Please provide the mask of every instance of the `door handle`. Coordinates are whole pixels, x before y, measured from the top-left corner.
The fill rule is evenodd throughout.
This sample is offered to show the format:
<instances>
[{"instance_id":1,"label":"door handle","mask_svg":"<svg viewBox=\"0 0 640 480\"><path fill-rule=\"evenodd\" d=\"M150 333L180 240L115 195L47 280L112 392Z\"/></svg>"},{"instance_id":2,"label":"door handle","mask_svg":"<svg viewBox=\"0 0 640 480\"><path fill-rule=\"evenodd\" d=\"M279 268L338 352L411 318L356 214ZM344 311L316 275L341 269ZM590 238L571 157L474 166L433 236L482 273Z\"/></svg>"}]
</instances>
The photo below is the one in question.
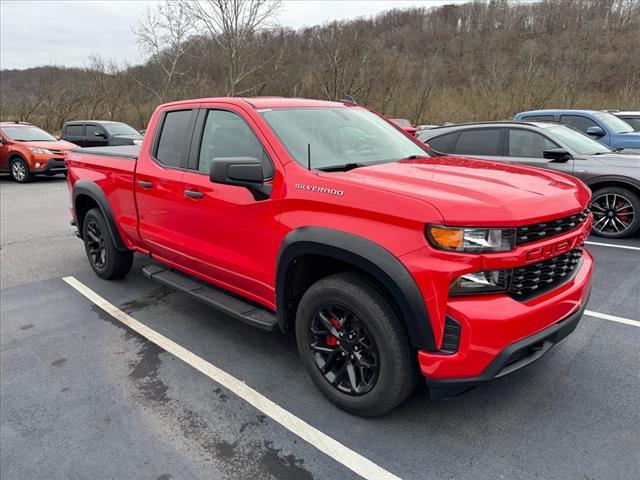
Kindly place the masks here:
<instances>
[{"instance_id":1,"label":"door handle","mask_svg":"<svg viewBox=\"0 0 640 480\"><path fill-rule=\"evenodd\" d=\"M153 185L153 183L149 181L138 181L138 185L143 188L148 189L152 187Z\"/></svg>"},{"instance_id":2,"label":"door handle","mask_svg":"<svg viewBox=\"0 0 640 480\"><path fill-rule=\"evenodd\" d=\"M195 190L185 189L184 192L185 196L195 199L200 199L204 198L204 193Z\"/></svg>"}]
</instances>

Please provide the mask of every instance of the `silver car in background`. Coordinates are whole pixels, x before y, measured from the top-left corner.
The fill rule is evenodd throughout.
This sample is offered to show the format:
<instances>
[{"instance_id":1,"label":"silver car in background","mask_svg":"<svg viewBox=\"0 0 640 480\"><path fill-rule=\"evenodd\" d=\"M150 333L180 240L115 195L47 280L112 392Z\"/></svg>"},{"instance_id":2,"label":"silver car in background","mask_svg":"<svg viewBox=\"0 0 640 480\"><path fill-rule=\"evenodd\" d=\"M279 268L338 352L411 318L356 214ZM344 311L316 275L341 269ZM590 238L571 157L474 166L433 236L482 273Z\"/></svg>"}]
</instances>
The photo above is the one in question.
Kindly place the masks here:
<instances>
[{"instance_id":1,"label":"silver car in background","mask_svg":"<svg viewBox=\"0 0 640 480\"><path fill-rule=\"evenodd\" d=\"M558 171L575 176L587 184L593 193L590 207L594 216L593 233L602 237L619 238L633 235L640 227L640 153L616 151L569 127L555 123L503 121L453 125L418 132L417 137L438 152L531 166Z\"/></svg>"}]
</instances>

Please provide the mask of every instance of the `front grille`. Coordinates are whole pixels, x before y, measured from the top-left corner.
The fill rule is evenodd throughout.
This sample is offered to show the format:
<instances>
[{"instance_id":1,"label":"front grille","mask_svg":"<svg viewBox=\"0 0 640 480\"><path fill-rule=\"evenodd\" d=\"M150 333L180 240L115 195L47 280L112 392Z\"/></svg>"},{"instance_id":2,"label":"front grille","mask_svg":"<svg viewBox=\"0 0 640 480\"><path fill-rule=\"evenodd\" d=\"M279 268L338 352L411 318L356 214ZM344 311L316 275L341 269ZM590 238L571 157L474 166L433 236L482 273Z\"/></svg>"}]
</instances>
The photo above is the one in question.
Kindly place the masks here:
<instances>
[{"instance_id":1,"label":"front grille","mask_svg":"<svg viewBox=\"0 0 640 480\"><path fill-rule=\"evenodd\" d=\"M518 300L522 301L541 294L553 289L571 279L574 273L580 265L582 257L582 249L579 248L557 256L550 259L520 267L513 269L509 290L508 291L509 295Z\"/></svg>"},{"instance_id":2,"label":"front grille","mask_svg":"<svg viewBox=\"0 0 640 480\"><path fill-rule=\"evenodd\" d=\"M445 320L443 340L442 346L440 350L441 353L450 354L456 353L459 347L461 328L460 324L451 318L447 316Z\"/></svg>"},{"instance_id":3,"label":"front grille","mask_svg":"<svg viewBox=\"0 0 640 480\"><path fill-rule=\"evenodd\" d=\"M581 225L587 218L589 214L589 208L583 211L567 217L550 221L521 227L518 227L516 233L516 245L519 245L540 240L572 230Z\"/></svg>"}]
</instances>

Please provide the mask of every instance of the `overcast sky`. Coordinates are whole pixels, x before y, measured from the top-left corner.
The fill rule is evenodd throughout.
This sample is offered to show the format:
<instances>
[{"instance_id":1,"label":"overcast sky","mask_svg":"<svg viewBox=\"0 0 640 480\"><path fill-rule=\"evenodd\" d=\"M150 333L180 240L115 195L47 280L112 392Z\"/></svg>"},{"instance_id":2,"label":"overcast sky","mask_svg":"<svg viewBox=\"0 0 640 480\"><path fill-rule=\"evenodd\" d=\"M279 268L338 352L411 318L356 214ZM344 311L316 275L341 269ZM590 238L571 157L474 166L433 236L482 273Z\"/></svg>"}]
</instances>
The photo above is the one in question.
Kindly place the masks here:
<instances>
[{"instance_id":1,"label":"overcast sky","mask_svg":"<svg viewBox=\"0 0 640 480\"><path fill-rule=\"evenodd\" d=\"M85 66L90 55L94 54L124 62L137 63L144 61L131 28L149 5L153 7L156 1L112 0L93 1L85 0L66 1L14 0L0 0L0 69L25 68L43 65ZM335 19L345 19L372 15L386 10L411 6L437 6L447 3L455 3L461 0L397 0L393 1L373 0L345 1L319 0L289 0L284 2L282 11L277 20L281 25L295 28L323 23Z\"/></svg>"}]
</instances>

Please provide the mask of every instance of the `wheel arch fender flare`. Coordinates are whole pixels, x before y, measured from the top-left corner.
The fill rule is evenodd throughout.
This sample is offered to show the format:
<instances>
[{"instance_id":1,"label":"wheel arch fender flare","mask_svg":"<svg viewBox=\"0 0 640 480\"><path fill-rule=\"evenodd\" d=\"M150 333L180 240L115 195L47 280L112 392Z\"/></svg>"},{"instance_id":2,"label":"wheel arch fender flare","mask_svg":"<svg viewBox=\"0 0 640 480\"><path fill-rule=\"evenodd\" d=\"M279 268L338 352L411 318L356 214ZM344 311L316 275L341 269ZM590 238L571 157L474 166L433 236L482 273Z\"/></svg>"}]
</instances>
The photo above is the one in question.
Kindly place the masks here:
<instances>
[{"instance_id":1,"label":"wheel arch fender flare","mask_svg":"<svg viewBox=\"0 0 640 480\"><path fill-rule=\"evenodd\" d=\"M294 320L295 312L291 311L290 304L294 299L288 295L290 278L295 266L296 260L306 255L315 255L329 257L354 266L370 275L388 291L399 310L400 320L408 334L410 343L415 347L426 350L435 350L435 340L429 316L422 296L413 278L403 264L391 253L383 247L363 237L323 227L303 227L290 231L285 237L280 248L277 261L276 286L276 310L280 327L284 332L290 322Z\"/></svg>"},{"instance_id":2,"label":"wheel arch fender flare","mask_svg":"<svg viewBox=\"0 0 640 480\"><path fill-rule=\"evenodd\" d=\"M586 184L591 190L594 185L597 185L603 183L614 183L618 184L622 188L627 188L636 194L640 195L640 182L633 179L625 176L615 175L600 175L602 176L593 177L588 180Z\"/></svg>"},{"instance_id":3,"label":"wheel arch fender flare","mask_svg":"<svg viewBox=\"0 0 640 480\"><path fill-rule=\"evenodd\" d=\"M106 221L110 235L117 249L123 251L128 251L118 229L114 218L113 213L106 196L102 189L95 183L88 180L81 179L76 181L73 187L73 207L77 217L78 217L77 207L79 198L85 196L93 200L98 206L102 214ZM78 224L78 231L81 239L83 232L83 228L82 219L77 218Z\"/></svg>"}]
</instances>

